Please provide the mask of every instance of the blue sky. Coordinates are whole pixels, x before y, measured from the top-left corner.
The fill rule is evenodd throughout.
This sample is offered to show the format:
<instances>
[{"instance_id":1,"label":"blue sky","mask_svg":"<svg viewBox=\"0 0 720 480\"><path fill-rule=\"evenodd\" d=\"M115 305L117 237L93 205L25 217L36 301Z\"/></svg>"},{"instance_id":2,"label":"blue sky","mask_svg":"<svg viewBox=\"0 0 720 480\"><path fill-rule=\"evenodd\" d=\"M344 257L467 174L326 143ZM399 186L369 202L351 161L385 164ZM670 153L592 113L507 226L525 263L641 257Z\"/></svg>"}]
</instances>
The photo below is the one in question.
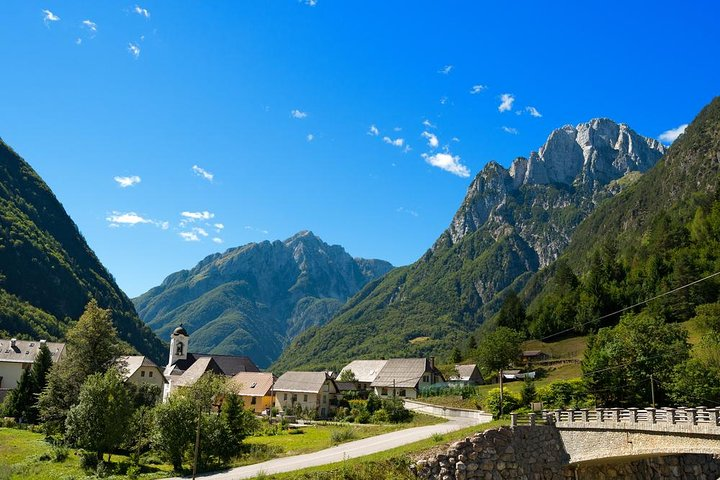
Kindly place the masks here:
<instances>
[{"instance_id":1,"label":"blue sky","mask_svg":"<svg viewBox=\"0 0 720 480\"><path fill-rule=\"evenodd\" d=\"M310 229L330 244L340 244L354 256L386 259L399 266L417 260L448 225L472 178L492 159L505 165L539 147L552 129L605 116L628 124L639 133L655 138L686 123L720 91L718 55L720 9L715 2L544 2L272 0L225 2L173 1L113 2L5 0L0 11L0 136L32 165L49 184L98 255L128 295L135 296L160 283L167 274L193 266L206 255L245 243L286 238L300 230Z\"/></svg>"}]
</instances>

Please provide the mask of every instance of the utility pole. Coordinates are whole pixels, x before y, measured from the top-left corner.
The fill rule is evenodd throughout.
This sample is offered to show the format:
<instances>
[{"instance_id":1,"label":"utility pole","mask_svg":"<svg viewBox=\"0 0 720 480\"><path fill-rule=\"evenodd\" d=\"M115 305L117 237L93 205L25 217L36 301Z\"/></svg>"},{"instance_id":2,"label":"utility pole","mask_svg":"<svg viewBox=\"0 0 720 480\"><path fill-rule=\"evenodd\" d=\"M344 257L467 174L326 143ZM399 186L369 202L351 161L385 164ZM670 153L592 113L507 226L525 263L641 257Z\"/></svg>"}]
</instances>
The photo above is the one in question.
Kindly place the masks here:
<instances>
[{"instance_id":1,"label":"utility pole","mask_svg":"<svg viewBox=\"0 0 720 480\"><path fill-rule=\"evenodd\" d=\"M653 374L650 374L651 393L652 407L654 408L656 407L655 400L654 382L653 378Z\"/></svg>"},{"instance_id":2,"label":"utility pole","mask_svg":"<svg viewBox=\"0 0 720 480\"><path fill-rule=\"evenodd\" d=\"M499 371L499 375L500 395L499 416L502 417L503 413L503 371L502 367Z\"/></svg>"},{"instance_id":3,"label":"utility pole","mask_svg":"<svg viewBox=\"0 0 720 480\"><path fill-rule=\"evenodd\" d=\"M194 451L193 466L193 470L192 479L195 480L196 476L197 468L197 464L199 451L200 441L201 424L202 410L202 405L199 405L197 422L196 439Z\"/></svg>"},{"instance_id":4,"label":"utility pole","mask_svg":"<svg viewBox=\"0 0 720 480\"><path fill-rule=\"evenodd\" d=\"M393 377L393 398L395 398L396 394L396 381Z\"/></svg>"}]
</instances>

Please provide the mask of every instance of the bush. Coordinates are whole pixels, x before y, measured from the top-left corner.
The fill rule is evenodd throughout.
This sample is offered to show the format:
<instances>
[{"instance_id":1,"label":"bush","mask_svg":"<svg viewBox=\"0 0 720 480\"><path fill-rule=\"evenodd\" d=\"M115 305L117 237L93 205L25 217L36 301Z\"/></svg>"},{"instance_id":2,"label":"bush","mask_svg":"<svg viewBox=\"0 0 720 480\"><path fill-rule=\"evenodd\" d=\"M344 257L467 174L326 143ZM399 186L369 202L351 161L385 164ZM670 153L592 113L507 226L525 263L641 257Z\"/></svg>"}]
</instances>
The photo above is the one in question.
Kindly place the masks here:
<instances>
[{"instance_id":1,"label":"bush","mask_svg":"<svg viewBox=\"0 0 720 480\"><path fill-rule=\"evenodd\" d=\"M331 432L331 443L334 445L345 442L352 439L356 438L355 431L353 428L344 428L340 429L336 429Z\"/></svg>"},{"instance_id":2,"label":"bush","mask_svg":"<svg viewBox=\"0 0 720 480\"><path fill-rule=\"evenodd\" d=\"M391 422L396 423L408 421L412 419L412 413L404 407L403 401L398 398L389 398L382 401L382 408L387 412L388 420Z\"/></svg>"},{"instance_id":3,"label":"bush","mask_svg":"<svg viewBox=\"0 0 720 480\"><path fill-rule=\"evenodd\" d=\"M372 423L387 423L389 420L388 413L383 409L382 409L375 411L372 415Z\"/></svg>"},{"instance_id":4,"label":"bush","mask_svg":"<svg viewBox=\"0 0 720 480\"><path fill-rule=\"evenodd\" d=\"M78 451L80 467L86 471L94 471L97 469L99 461L96 452L90 452L82 450Z\"/></svg>"},{"instance_id":5,"label":"bush","mask_svg":"<svg viewBox=\"0 0 720 480\"><path fill-rule=\"evenodd\" d=\"M134 480L138 478L141 472L141 467L138 465L132 465L127 468L126 475L129 479Z\"/></svg>"},{"instance_id":6,"label":"bush","mask_svg":"<svg viewBox=\"0 0 720 480\"><path fill-rule=\"evenodd\" d=\"M50 455L50 459L55 462L60 463L66 460L69 454L69 451L67 447L60 445L54 445Z\"/></svg>"},{"instance_id":7,"label":"bush","mask_svg":"<svg viewBox=\"0 0 720 480\"><path fill-rule=\"evenodd\" d=\"M575 379L576 380L558 381L553 383L545 387L538 389L537 394L538 400L543 402L543 408L548 409L571 408L577 408L590 407L594 405L594 400L587 391L581 380Z\"/></svg>"},{"instance_id":8,"label":"bush","mask_svg":"<svg viewBox=\"0 0 720 480\"><path fill-rule=\"evenodd\" d=\"M487 393L483 400L483 406L484 410L492 414L494 418L499 418L500 408L500 388L494 388ZM518 396L506 390L505 389L503 396L503 414L507 414L519 408L521 401Z\"/></svg>"}]
</instances>

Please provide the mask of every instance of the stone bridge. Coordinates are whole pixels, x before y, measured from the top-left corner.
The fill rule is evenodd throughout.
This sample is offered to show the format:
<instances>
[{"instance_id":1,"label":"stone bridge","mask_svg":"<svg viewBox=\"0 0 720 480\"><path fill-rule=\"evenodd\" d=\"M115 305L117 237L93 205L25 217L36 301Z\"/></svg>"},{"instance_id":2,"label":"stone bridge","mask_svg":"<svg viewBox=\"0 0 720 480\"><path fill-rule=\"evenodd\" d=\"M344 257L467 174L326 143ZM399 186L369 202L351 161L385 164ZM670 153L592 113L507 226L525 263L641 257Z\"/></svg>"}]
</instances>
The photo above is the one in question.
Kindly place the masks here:
<instances>
[{"instance_id":1,"label":"stone bridge","mask_svg":"<svg viewBox=\"0 0 720 480\"><path fill-rule=\"evenodd\" d=\"M569 458L569 464L586 464L599 461L605 463L609 460L622 460L682 454L697 454L720 455L720 409L694 408L636 409L638 408L559 411L544 412L541 419L557 428ZM516 424L523 420L516 416L514 420ZM529 417L525 423L531 423Z\"/></svg>"},{"instance_id":2,"label":"stone bridge","mask_svg":"<svg viewBox=\"0 0 720 480\"><path fill-rule=\"evenodd\" d=\"M547 480L602 480L620 478L689 479L703 480L720 478L720 409L698 408L676 409L634 409L561 410L525 415L511 415L511 426L483 432L451 445L447 452L419 461L411 468L419 478L437 480L496 480L500 479Z\"/></svg>"}]
</instances>

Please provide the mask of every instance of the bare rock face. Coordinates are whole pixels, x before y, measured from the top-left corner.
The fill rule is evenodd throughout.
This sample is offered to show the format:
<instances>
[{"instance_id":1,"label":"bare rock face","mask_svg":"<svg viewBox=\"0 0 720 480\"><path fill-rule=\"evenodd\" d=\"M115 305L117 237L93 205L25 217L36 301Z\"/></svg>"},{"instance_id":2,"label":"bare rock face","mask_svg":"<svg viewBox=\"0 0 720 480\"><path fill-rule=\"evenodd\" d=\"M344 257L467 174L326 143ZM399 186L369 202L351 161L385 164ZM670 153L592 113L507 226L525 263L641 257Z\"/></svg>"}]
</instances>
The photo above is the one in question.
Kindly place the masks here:
<instances>
[{"instance_id":1,"label":"bare rock face","mask_svg":"<svg viewBox=\"0 0 720 480\"><path fill-rule=\"evenodd\" d=\"M458 244L465 236L482 229L490 229L495 239L516 232L537 255L537 263L541 268L552 262L567 245L574 229L593 209L600 200L618 193L622 186L633 182L617 182L620 178L634 179L654 165L665 152L665 147L656 140L641 136L624 124L618 124L606 118L600 118L575 126L567 125L552 132L544 145L527 157L516 157L508 170L494 162L489 163L473 180L462 205L456 214L442 240L450 239L450 244Z\"/></svg>"}]
</instances>

